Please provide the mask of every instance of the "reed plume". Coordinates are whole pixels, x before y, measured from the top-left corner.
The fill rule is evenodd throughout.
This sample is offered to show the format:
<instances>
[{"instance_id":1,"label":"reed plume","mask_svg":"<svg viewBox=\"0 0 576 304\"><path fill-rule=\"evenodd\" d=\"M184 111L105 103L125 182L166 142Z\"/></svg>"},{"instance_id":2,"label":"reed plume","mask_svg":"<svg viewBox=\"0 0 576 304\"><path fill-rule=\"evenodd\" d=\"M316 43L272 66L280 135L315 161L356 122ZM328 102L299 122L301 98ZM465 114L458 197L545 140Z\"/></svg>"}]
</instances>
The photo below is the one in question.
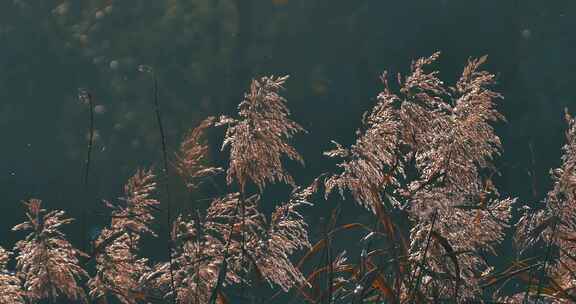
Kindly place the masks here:
<instances>
[{"instance_id":1,"label":"reed plume","mask_svg":"<svg viewBox=\"0 0 576 304\"><path fill-rule=\"evenodd\" d=\"M237 182L241 191L228 194L213 200L203 217L199 213L191 217L179 216L173 225L172 239L176 249L172 257L175 266L174 279L175 290L170 289L169 264L159 263L149 277L157 277L156 285L166 298L176 296L178 303L215 303L224 299L222 289L223 285L249 284L249 277L253 272L261 279L277 285L286 290L296 285L307 284L304 276L290 261L289 256L296 250L309 246L306 222L296 210L313 191L313 187L294 189L290 200L276 209L269 224L267 218L258 208L261 200L259 195L246 196L245 188L248 181L252 181L262 191L267 182L282 181L294 185L292 177L283 169L281 159L283 155L302 162L301 157L287 142L294 134L303 130L300 126L287 118L289 112L284 98L277 94L287 78L264 77L252 82L251 89L239 106L239 120L223 116L217 121L210 117L190 132L181 146L176 165L178 171L190 190L194 190L203 178L221 170L206 164L207 146L201 142L202 133L212 125L227 125L223 148L230 146L230 163L227 173L227 183Z\"/></svg>"},{"instance_id":2,"label":"reed plume","mask_svg":"<svg viewBox=\"0 0 576 304\"><path fill-rule=\"evenodd\" d=\"M204 120L195 128L190 131L181 143L179 151L176 156L177 160L175 164L176 171L185 182L189 190L196 190L203 179L209 176L222 172L222 168L209 166L208 167L207 160L209 149L208 145L203 141L206 130L215 124L216 120L214 117L209 117Z\"/></svg>"},{"instance_id":3,"label":"reed plume","mask_svg":"<svg viewBox=\"0 0 576 304\"><path fill-rule=\"evenodd\" d=\"M222 116L219 121L218 125L227 125L226 135L221 149L230 146L230 163L227 172L227 181L230 185L235 179L243 193L247 182L251 181L262 191L267 182L281 181L294 186L294 181L291 175L284 170L281 159L283 155L302 164L303 160L299 153L287 142L296 134L305 131L300 125L288 118L290 112L286 105L286 99L279 94L289 76L277 77L271 76L252 81L249 92L245 94L244 100L238 106L238 119Z\"/></svg>"},{"instance_id":4,"label":"reed plume","mask_svg":"<svg viewBox=\"0 0 576 304\"><path fill-rule=\"evenodd\" d=\"M399 94L393 93L388 84L386 71L382 77L385 90L378 95L377 104L363 117L363 129L358 131L357 142L349 150L336 143L336 149L326 152L326 156L345 158L339 165L343 172L328 178L325 182L327 195L336 188L350 191L357 202L374 213L391 212L396 209L406 212L412 225L410 231L409 261L415 269L402 297L409 300L414 288L428 297L433 292L459 298L475 298L480 292L477 278L489 267L481 256L486 251L494 252L493 246L502 240L510 218L511 206L516 199L500 198L489 177L493 168L491 161L500 151L500 141L491 124L504 119L496 109L494 101L502 97L488 88L494 83L495 75L478 69L487 57L469 61L455 87L448 87L437 77L438 71L427 71L427 66L438 60L440 53L431 56L414 61L408 76L403 79L398 75ZM446 279L436 280L441 273ZM385 211L378 211L385 206Z\"/></svg>"},{"instance_id":5,"label":"reed plume","mask_svg":"<svg viewBox=\"0 0 576 304\"><path fill-rule=\"evenodd\" d=\"M236 209L240 201L240 193L233 193L214 200L208 209L206 215L200 222L180 216L175 221L172 232L173 242L177 244L173 259L176 270L174 274L178 297L178 303L207 303L217 283L219 274L225 273L225 285L234 285L247 280L251 272L255 272L260 279L276 284L286 291L293 287L307 284L306 279L290 260L290 255L296 250L305 248L310 246L307 233L307 226L303 218L296 209L303 204L308 204L307 199L313 190L313 186L302 189L296 189L288 202L277 207L269 224L265 215L258 210L260 198L257 194L243 200L245 211L243 223ZM157 277L156 287L165 291L166 298L172 296L169 284L168 263L163 263L156 266L152 277ZM231 222L235 223L229 235L228 229ZM226 272L221 271L225 264ZM218 298L222 297L222 293L218 293Z\"/></svg>"},{"instance_id":6,"label":"reed plume","mask_svg":"<svg viewBox=\"0 0 576 304\"><path fill-rule=\"evenodd\" d=\"M411 182L403 192L410 205L408 209L411 218L417 223L411 230L411 257L419 260L424 253L423 247L425 236L434 231L435 239L430 248L430 270L437 273L447 273L451 275L450 284L428 284L430 290L441 294L451 294L467 299L477 298L480 293L478 278L491 270L482 255L489 253L495 254L494 246L503 240L511 215L511 208L517 199L501 198L490 177L495 172L491 160L500 153L500 141L491 124L505 118L496 110L494 100L502 97L488 88L494 84L495 75L478 69L487 57L469 61L455 87L448 90L440 88L442 82L435 78L435 73L426 74L423 70L423 64L430 64L429 60L417 61L413 67L413 74L408 77L402 90L408 97L415 96L435 109L427 129L411 128L409 132L416 135L413 147L416 171L420 172L420 177ZM419 116L421 109L415 102L409 104L405 113L407 119L417 119L409 125L426 125L423 121L427 115ZM431 224L431 215L437 213L438 221L434 228ZM427 275L422 280L433 282L433 276ZM446 258L454 252L459 252L457 257Z\"/></svg>"},{"instance_id":7,"label":"reed plume","mask_svg":"<svg viewBox=\"0 0 576 304\"><path fill-rule=\"evenodd\" d=\"M94 243L94 254L96 262L96 275L89 280L88 285L91 297L95 299L104 299L109 295L115 297L123 304L135 304L146 298L146 288L140 281L150 270L147 259L139 256L140 237L145 234L156 236L150 225L154 219L153 212L158 209L159 202L151 196L156 187L155 177L151 170L137 170L135 174L129 179L124 189L125 195L119 204L105 203L112 209L110 225L103 229Z\"/></svg>"},{"instance_id":8,"label":"reed plume","mask_svg":"<svg viewBox=\"0 0 576 304\"><path fill-rule=\"evenodd\" d=\"M57 210L48 212L42 208L40 199L31 199L24 203L27 210L26 215L28 220L13 227L12 231L30 231L25 239L16 243L15 247L17 264L16 269L19 277L23 280L26 297L32 301L36 301L44 299L55 301L62 298L83 302L87 302L84 291L79 282L88 276L85 270L80 267L78 257L84 253L76 249L66 240L66 236L59 230L61 226L72 223L74 219L66 218L64 211Z\"/></svg>"}]
</instances>

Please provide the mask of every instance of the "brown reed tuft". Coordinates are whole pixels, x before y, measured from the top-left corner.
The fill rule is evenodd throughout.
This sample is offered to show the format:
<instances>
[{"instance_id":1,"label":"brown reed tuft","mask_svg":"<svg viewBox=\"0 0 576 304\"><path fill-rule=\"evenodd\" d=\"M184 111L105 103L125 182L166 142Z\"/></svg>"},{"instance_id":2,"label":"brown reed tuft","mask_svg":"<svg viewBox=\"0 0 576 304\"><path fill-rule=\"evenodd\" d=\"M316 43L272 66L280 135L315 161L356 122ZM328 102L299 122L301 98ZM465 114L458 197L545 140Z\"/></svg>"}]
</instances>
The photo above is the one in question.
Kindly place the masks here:
<instances>
[{"instance_id":1,"label":"brown reed tuft","mask_svg":"<svg viewBox=\"0 0 576 304\"><path fill-rule=\"evenodd\" d=\"M305 131L301 126L288 118L290 112L286 105L286 99L279 94L289 76L277 77L271 76L252 81L249 92L245 94L244 100L238 106L238 119L222 116L218 124L228 126L222 148L230 147L230 163L227 172L227 181L230 185L235 179L243 193L247 182L251 181L262 191L267 182L281 181L294 186L294 180L283 168L281 158L285 156L293 160L303 163L303 159L299 154L288 142L295 134Z\"/></svg>"},{"instance_id":2,"label":"brown reed tuft","mask_svg":"<svg viewBox=\"0 0 576 304\"><path fill-rule=\"evenodd\" d=\"M27 210L26 216L28 220L13 227L13 231L29 231L25 239L18 242L15 247L17 264L16 269L18 275L24 283L23 287L26 298L32 301L45 300L57 301L60 297L83 302L88 302L83 289L78 282L89 275L80 265L77 257L83 253L73 247L71 243L66 240L66 236L59 230L61 226L72 223L72 219L65 217L65 212L56 210L49 212L42 208L40 199L31 199L24 203Z\"/></svg>"}]
</instances>

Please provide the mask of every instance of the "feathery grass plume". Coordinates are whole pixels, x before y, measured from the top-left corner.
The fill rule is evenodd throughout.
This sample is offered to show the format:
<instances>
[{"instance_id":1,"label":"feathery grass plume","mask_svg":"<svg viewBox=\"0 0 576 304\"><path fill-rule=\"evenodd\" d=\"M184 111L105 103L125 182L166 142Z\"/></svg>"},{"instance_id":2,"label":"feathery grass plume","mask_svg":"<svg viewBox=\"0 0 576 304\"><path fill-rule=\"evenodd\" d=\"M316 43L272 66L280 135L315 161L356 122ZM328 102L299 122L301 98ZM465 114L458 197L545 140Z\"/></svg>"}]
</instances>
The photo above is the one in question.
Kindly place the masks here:
<instances>
[{"instance_id":1,"label":"feathery grass plume","mask_svg":"<svg viewBox=\"0 0 576 304\"><path fill-rule=\"evenodd\" d=\"M10 259L10 255L11 253L7 251L0 247L0 303L21 304L25 304L24 292L21 287L21 282L19 278L14 274L8 271L7 266Z\"/></svg>"},{"instance_id":2,"label":"feathery grass plume","mask_svg":"<svg viewBox=\"0 0 576 304\"><path fill-rule=\"evenodd\" d=\"M250 89L238 107L240 119L235 119L223 116L219 120L218 125L228 125L222 149L230 145L230 164L227 173L227 181L230 185L235 179L243 193L246 183L250 180L262 191L267 182L281 181L294 186L293 178L284 170L281 160L283 155L303 164L303 159L293 147L287 142L297 133L305 131L301 126L288 118L290 112L286 105L286 99L278 94L289 76L277 77L271 76L252 81Z\"/></svg>"},{"instance_id":3,"label":"feathery grass plume","mask_svg":"<svg viewBox=\"0 0 576 304\"><path fill-rule=\"evenodd\" d=\"M78 282L89 275L79 266L78 256L84 254L76 249L66 240L66 236L59 230L61 226L71 223L73 219L65 217L65 212L57 210L48 212L41 208L41 201L37 199L31 199L23 204L27 207L27 216L28 220L12 228L13 231L30 231L26 238L16 243L14 250L18 252L16 269L18 274L24 282L25 296L32 301L47 299L55 301L62 297L82 302L87 302L84 291Z\"/></svg>"},{"instance_id":4,"label":"feathery grass plume","mask_svg":"<svg viewBox=\"0 0 576 304\"><path fill-rule=\"evenodd\" d=\"M175 220L172 231L172 238L175 245L175 249L173 254L174 272L174 283L177 294L177 303L189 303L193 304L208 303L214 283L216 282L218 276L221 260L213 258L221 254L222 246L220 240L209 237L200 240L200 233L197 229L199 224L192 220L186 220L183 216L179 216ZM154 287L162 293L166 299L174 297L174 293L171 288L171 279L169 269L169 263L160 263L154 267L148 276ZM232 273L227 273L232 280L236 280Z\"/></svg>"},{"instance_id":5,"label":"feathery grass plume","mask_svg":"<svg viewBox=\"0 0 576 304\"><path fill-rule=\"evenodd\" d=\"M204 120L195 128L190 131L181 144L179 152L177 155L176 167L176 171L184 180L188 189L192 190L198 187L202 178L222 172L222 168L208 166L206 162L209 146L202 141L206 129L214 125L215 121L215 117L209 117Z\"/></svg>"},{"instance_id":6,"label":"feathery grass plume","mask_svg":"<svg viewBox=\"0 0 576 304\"><path fill-rule=\"evenodd\" d=\"M305 285L306 281L303 275L290 261L289 256L296 250L310 246L307 234L307 226L302 217L296 210L300 205L309 204L306 200L314 190L312 186L307 188L294 190L290 201L276 208L271 223L267 224L266 218L258 209L259 195L254 195L244 200L244 219L243 223L238 209L241 193L233 193L214 200L201 223L179 217L175 222L172 234L174 243L178 244L173 257L175 268L174 277L179 303L207 303L219 279L219 275L224 275L225 285L231 285L247 282L250 273L255 272L260 279L276 284L286 291L296 285ZM170 279L167 262L156 266L150 277L156 277L156 287L164 292L167 298L172 296L169 286ZM223 292L218 290L218 298L223 299ZM233 228L229 229L230 223L234 223ZM226 271L221 270L226 266Z\"/></svg>"},{"instance_id":7,"label":"feathery grass plume","mask_svg":"<svg viewBox=\"0 0 576 304\"><path fill-rule=\"evenodd\" d=\"M418 172L418 178L411 182L407 194L413 193L431 184L440 182L446 187L459 192L474 191L480 181L480 170L493 170L492 159L499 154L501 143L491 124L505 118L495 109L495 100L502 97L488 88L495 83L495 76L485 71L478 71L481 64L485 62L486 57L469 61L455 87L446 90L442 81L436 77L437 71L426 73L424 67L438 59L439 52L430 57L418 60L412 66L412 72L401 85L402 101L400 115L403 126L403 143L409 145L408 157L413 159L415 168Z\"/></svg>"},{"instance_id":8,"label":"feathery grass plume","mask_svg":"<svg viewBox=\"0 0 576 304\"><path fill-rule=\"evenodd\" d=\"M493 245L501 242L510 219L511 206L517 200L508 198L501 199L490 178L483 176L482 171L493 171L492 159L499 154L501 143L491 124L504 118L495 108L494 100L502 97L488 88L494 83L495 76L485 71L479 71L479 66L486 61L486 56L469 61L455 87L449 90L441 89L442 82L434 77L435 73L425 74L420 63L429 64L429 60L419 61L413 67L414 73L408 77L401 91L406 92L408 100L414 98L402 116L413 120L411 126L418 125L426 115L418 117L415 103L423 98L424 103L435 105L428 129L410 128L409 132L417 135L412 143L416 168L420 176L408 185L405 194L409 201L409 215L416 224L411 230L411 257L420 260L422 254L427 254L421 249L426 235L433 232L428 269L429 274L422 278L423 282L430 282L427 293L436 292L441 295L457 295L464 299L476 298L480 293L478 277L489 268L481 254L487 252L495 253ZM435 282L435 274L448 274L450 284ZM437 212L438 220L436 226L431 226L431 216ZM423 91L433 92L422 95Z\"/></svg>"},{"instance_id":9,"label":"feathery grass plume","mask_svg":"<svg viewBox=\"0 0 576 304\"><path fill-rule=\"evenodd\" d=\"M413 61L410 74L403 80L399 75L399 94L392 93L388 85L385 72L382 78L386 89L378 96L378 103L363 121L364 131L360 132L356 143L348 150L337 144L337 149L324 153L331 157L348 157L340 166L344 172L326 179L327 195L334 187L350 190L357 203L377 213L377 206L398 207L406 211L412 223L410 238L409 260L417 266L417 278L411 278L406 293L412 292L411 288L417 288L427 296L433 291L445 295L472 298L480 293L476 279L488 266L479 253L492 250L492 246L502 240L510 217L510 209L515 199L502 199L485 173L494 171L491 160L500 153L500 141L491 124L505 118L496 110L494 101L502 97L488 88L495 83L495 75L478 69L487 58L470 59L455 87L449 88L437 77L438 71L427 72L425 67L438 60L439 52L431 56ZM432 221L437 215L437 221L433 228ZM437 277L449 278L443 282Z\"/></svg>"},{"instance_id":10,"label":"feathery grass plume","mask_svg":"<svg viewBox=\"0 0 576 304\"><path fill-rule=\"evenodd\" d=\"M174 268L174 282L177 293L177 303L208 303L221 273L225 275L224 281L228 284L240 283L243 268L239 261L242 254L241 245L239 217L237 210L240 199L240 193L233 193L214 200L208 210L205 218L199 223L192 220L188 220L181 216L175 221L172 232L173 241L176 245L173 258ZM246 217L244 229L249 231L262 230L263 219L256 208L257 195L244 200ZM159 290L164 290L166 298L173 297L173 292L170 287L170 276L168 263L156 265L154 273L150 276L157 277L156 284ZM230 222L236 223L230 233L228 228ZM254 239L253 234L245 231L248 239ZM221 271L221 267L226 267L226 271Z\"/></svg>"},{"instance_id":11,"label":"feathery grass plume","mask_svg":"<svg viewBox=\"0 0 576 304\"><path fill-rule=\"evenodd\" d=\"M114 231L122 231L139 235L146 233L156 236L153 230L149 227L154 218L153 212L158 210L159 201L151 197L156 188L155 176L151 170L137 170L134 175L130 177L124 188L124 196L121 200L124 202L125 206L119 205L113 205L107 202L108 207L113 208L110 229Z\"/></svg>"},{"instance_id":12,"label":"feathery grass plume","mask_svg":"<svg viewBox=\"0 0 576 304\"><path fill-rule=\"evenodd\" d=\"M539 285L537 292L543 292L546 288L548 296L556 296L559 302L573 300L576 296L573 291L576 287L576 278L574 274L576 267L576 249L573 245L576 241L576 121L565 108L565 117L568 127L566 134L566 143L563 147L562 163L560 167L550 172L554 182L552 190L548 192L543 202L544 208L535 212L526 213L518 223L515 238L516 243L521 252L537 245L539 240L545 247L546 256L542 259L542 267L540 271L546 273L548 284L544 286L544 278L535 275L531 283ZM553 260L550 253L551 247L558 248ZM550 288L543 287L552 287L554 293L550 294Z\"/></svg>"},{"instance_id":13,"label":"feathery grass plume","mask_svg":"<svg viewBox=\"0 0 576 304\"><path fill-rule=\"evenodd\" d=\"M437 208L438 220L434 226L430 220L423 220L415 225L411 230L410 259L415 264L419 261L425 261L425 265L421 266L427 274L421 275L422 287L425 294L430 295L436 293L452 298L456 295L464 299L475 299L481 294L480 285L480 278L489 273L491 268L483 257L486 253L495 254L494 246L502 241L511 216L511 206L517 200L508 198L500 200L496 199L489 202L487 206L476 210L462 210L457 206ZM462 202L466 198L455 196L431 196L426 199L434 199L449 206L451 201ZM426 241L431 234L431 240L429 248L425 251Z\"/></svg>"},{"instance_id":14,"label":"feathery grass plume","mask_svg":"<svg viewBox=\"0 0 576 304\"><path fill-rule=\"evenodd\" d=\"M369 114L365 113L363 119L364 131L356 131L359 136L356 142L350 149L346 149L339 144L333 141L337 148L323 153L327 156L333 158L338 157L347 159L338 165L342 169L342 173L329 177L325 182L327 196L332 192L334 188L338 188L342 196L345 189L350 190L355 200L366 208L376 214L376 205L382 205L381 191L389 184L398 184L394 176L395 171L402 172L398 162L396 150L399 144L400 126L398 115L398 97L390 93L385 75L381 78L386 87L384 91L378 95L378 102Z\"/></svg>"},{"instance_id":15,"label":"feathery grass plume","mask_svg":"<svg viewBox=\"0 0 576 304\"><path fill-rule=\"evenodd\" d=\"M232 219L236 219L236 213L240 212L241 264L244 262L246 250L245 219L245 187L248 181L254 183L262 193L267 182L273 182L280 181L295 186L293 179L284 169L282 165L282 159L284 155L303 164L303 159L298 153L288 142L297 132L306 132L301 126L288 118L290 113L286 105L286 99L278 94L289 76L275 78L271 76L252 81L250 90L238 107L240 119L235 119L223 116L219 120L217 125L228 125L222 149L230 145L230 162L226 178L229 186L235 179L239 187L241 195L235 207ZM228 264L225 258L209 302L213 304L226 276ZM231 240L227 239L224 251L224 257L229 255ZM230 238L236 225L234 221L229 221L228 226Z\"/></svg>"},{"instance_id":16,"label":"feathery grass plume","mask_svg":"<svg viewBox=\"0 0 576 304\"><path fill-rule=\"evenodd\" d=\"M267 282L278 284L285 292L295 286L305 286L309 285L306 279L298 268L290 261L289 256L297 250L311 247L308 236L307 225L303 217L297 210L300 206L312 204L308 200L317 190L318 180L315 180L311 185L305 188L296 188L293 190L289 200L276 208L272 215L270 224L263 238L263 242L258 242L256 247L248 247L248 250L253 258L258 272Z\"/></svg>"},{"instance_id":17,"label":"feathery grass plume","mask_svg":"<svg viewBox=\"0 0 576 304\"><path fill-rule=\"evenodd\" d=\"M124 189L125 195L122 200L124 204L113 205L107 202L106 203L112 210L110 227L104 228L95 242L96 274L88 283L91 297L95 299L104 298L110 295L116 297L122 304L134 304L146 298L146 290L140 281L142 277L150 271L147 259L138 257L140 237L145 234L156 236L150 225L154 218L153 213L160 203L155 199L151 197L156 188L155 177L151 170L139 170L129 179Z\"/></svg>"}]
</instances>

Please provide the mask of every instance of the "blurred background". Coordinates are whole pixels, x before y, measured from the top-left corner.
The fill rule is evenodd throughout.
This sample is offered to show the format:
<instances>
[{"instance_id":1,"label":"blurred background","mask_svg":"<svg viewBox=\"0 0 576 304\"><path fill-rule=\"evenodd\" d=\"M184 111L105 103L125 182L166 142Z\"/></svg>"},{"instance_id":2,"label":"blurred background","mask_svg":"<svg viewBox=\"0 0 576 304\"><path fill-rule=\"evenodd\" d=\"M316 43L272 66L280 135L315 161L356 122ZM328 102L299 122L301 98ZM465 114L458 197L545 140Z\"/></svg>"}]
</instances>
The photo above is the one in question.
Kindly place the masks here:
<instances>
[{"instance_id":1,"label":"blurred background","mask_svg":"<svg viewBox=\"0 0 576 304\"><path fill-rule=\"evenodd\" d=\"M567 0L544 1L528 0L416 0L394 1L369 0L106 0L61 1L3 0L0 4L0 246L10 248L22 235L9 230L25 218L20 201L31 198L41 198L48 209L64 209L76 219L89 209L89 230L95 231L108 221L91 214L95 210L103 210L101 199L113 200L120 196L126 179L140 167L161 167L160 139L153 111L150 76L137 72L140 64L152 66L159 79L161 109L166 130L169 155L173 155L185 133L208 115L233 114L252 78L267 75L291 75L284 91L294 118L310 132L297 138L295 145L306 160L306 167L288 164L298 183L305 184L321 173L334 170L334 162L321 155L333 139L345 145L353 144L362 113L370 109L382 87L378 76L386 69L391 75L408 73L411 60L441 51L443 55L434 67L440 70L440 77L449 84L454 83L469 57L489 56L485 69L498 75L497 91L505 96L500 108L509 121L497 126L504 145L503 155L496 163L502 174L494 179L503 196L517 196L528 205L541 200L549 189L549 169L559 166L565 128L563 109L576 113L576 32L576 2ZM87 88L95 98L95 141L88 190L83 189L82 179L88 134L89 108L77 100L78 88ZM208 186L188 197L177 180L172 178L175 208L182 212L198 201L217 194L218 190ZM321 222L336 202L319 201L307 214L314 233L321 233ZM225 164L227 154L219 152L221 133L213 132L210 139L214 163ZM343 204L348 220L367 220L367 212L352 204ZM87 234L76 223L65 230L75 244L80 244ZM268 209L285 197L286 187L278 186L270 190Z\"/></svg>"}]
</instances>

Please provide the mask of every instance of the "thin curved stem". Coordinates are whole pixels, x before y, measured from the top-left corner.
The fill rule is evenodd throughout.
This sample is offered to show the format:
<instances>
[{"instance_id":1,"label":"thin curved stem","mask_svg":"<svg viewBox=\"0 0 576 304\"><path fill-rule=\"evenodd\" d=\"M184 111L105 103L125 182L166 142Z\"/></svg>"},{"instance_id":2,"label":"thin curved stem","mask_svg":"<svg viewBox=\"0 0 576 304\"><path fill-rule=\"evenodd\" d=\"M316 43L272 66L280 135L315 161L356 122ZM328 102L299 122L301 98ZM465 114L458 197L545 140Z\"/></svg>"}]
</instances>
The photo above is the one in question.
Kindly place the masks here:
<instances>
[{"instance_id":1,"label":"thin curved stem","mask_svg":"<svg viewBox=\"0 0 576 304\"><path fill-rule=\"evenodd\" d=\"M167 216L166 215L167 225L167 235L168 239L167 246L169 261L171 288L173 292L173 302L177 303L177 291L175 287L174 274L174 264L172 254L172 245L170 231L170 227L172 223L171 214L171 193L168 179L169 177L167 153L167 142L160 109L159 100L159 91L158 80L155 71L150 67L141 66L139 71L151 73L153 84L153 96L154 110L161 142L162 160L162 168L167 206L166 210Z\"/></svg>"},{"instance_id":2,"label":"thin curved stem","mask_svg":"<svg viewBox=\"0 0 576 304\"><path fill-rule=\"evenodd\" d=\"M78 97L80 101L88 105L89 109L88 141L87 145L86 158L84 164L84 170L82 179L85 193L88 194L89 182L89 176L91 161L91 157L94 140L94 107L92 95L87 90L83 89L79 89L79 93ZM85 253L87 250L87 215L86 208L83 208L82 215L81 226L82 224L82 248Z\"/></svg>"}]
</instances>

